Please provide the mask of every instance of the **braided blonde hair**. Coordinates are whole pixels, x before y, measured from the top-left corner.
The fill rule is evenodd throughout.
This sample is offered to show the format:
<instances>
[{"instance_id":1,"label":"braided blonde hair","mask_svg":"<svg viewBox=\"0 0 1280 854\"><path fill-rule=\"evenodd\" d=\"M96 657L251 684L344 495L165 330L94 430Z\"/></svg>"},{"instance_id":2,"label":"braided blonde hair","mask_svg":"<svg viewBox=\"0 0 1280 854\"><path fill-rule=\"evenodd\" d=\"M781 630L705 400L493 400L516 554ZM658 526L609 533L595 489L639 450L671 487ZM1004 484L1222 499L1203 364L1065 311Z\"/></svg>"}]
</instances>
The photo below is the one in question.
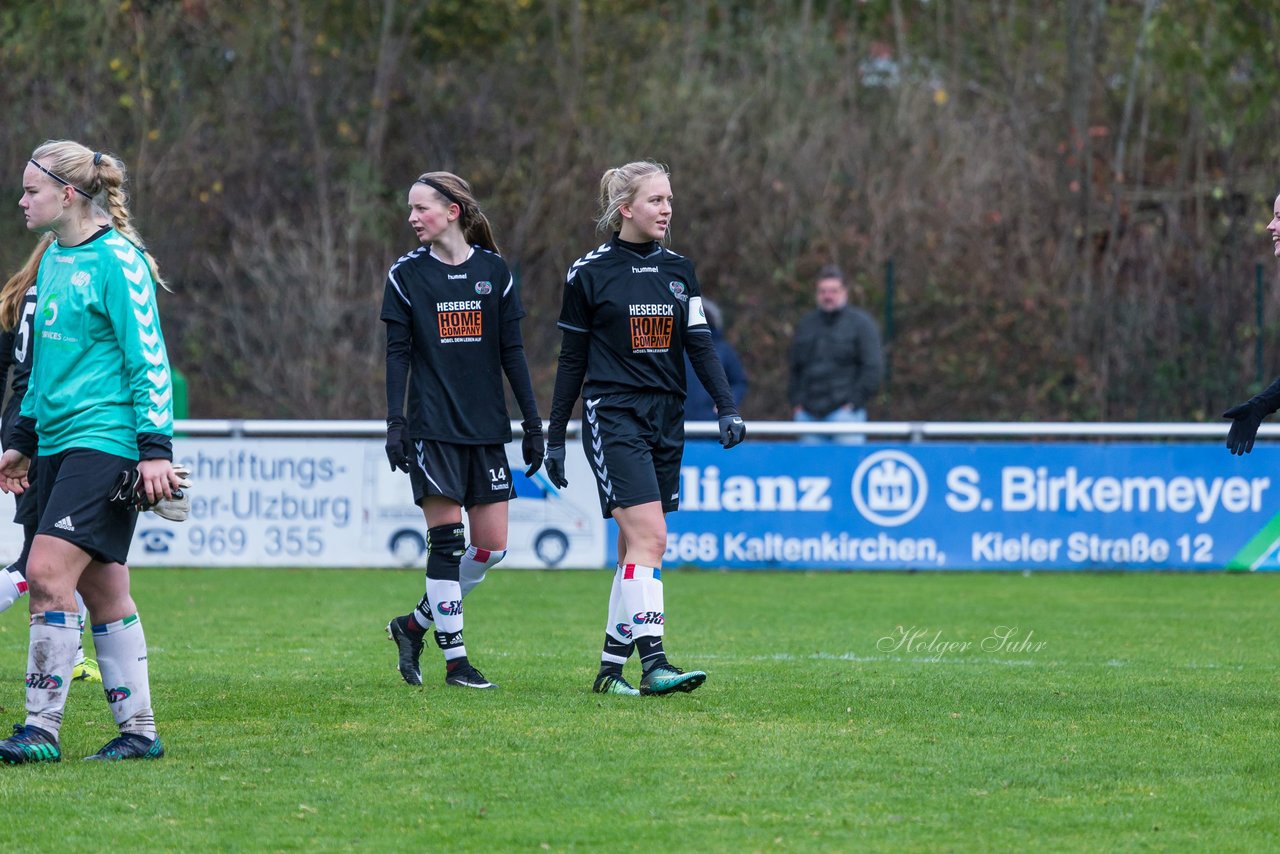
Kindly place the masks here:
<instances>
[{"instance_id":1,"label":"braided blonde hair","mask_svg":"<svg viewBox=\"0 0 1280 854\"><path fill-rule=\"evenodd\" d=\"M66 140L52 140L44 143L34 151L31 158L74 187L91 200L104 196L104 208L113 228L144 254L154 280L158 286L167 287L160 275L156 261L146 249L144 241L132 223L125 190L126 170L123 162L112 154L96 152L77 142Z\"/></svg>"}]
</instances>

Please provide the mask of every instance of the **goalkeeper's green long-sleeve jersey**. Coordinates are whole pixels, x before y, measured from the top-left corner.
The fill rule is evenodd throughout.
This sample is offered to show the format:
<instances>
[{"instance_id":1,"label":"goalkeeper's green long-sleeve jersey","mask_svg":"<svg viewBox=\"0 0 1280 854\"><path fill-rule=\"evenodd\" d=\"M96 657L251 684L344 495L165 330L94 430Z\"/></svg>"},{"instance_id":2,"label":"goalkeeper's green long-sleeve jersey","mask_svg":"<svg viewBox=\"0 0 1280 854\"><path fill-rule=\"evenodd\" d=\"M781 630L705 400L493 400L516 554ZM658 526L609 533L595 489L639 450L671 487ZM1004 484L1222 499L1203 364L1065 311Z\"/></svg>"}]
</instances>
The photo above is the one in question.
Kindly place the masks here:
<instances>
[{"instance_id":1,"label":"goalkeeper's green long-sleeve jersey","mask_svg":"<svg viewBox=\"0 0 1280 854\"><path fill-rule=\"evenodd\" d=\"M106 229L82 245L64 248L55 241L45 253L38 269L32 374L20 414L34 419L40 455L51 455L73 448L86 448L139 460L139 435L173 436L172 388L168 358L158 316L153 279L145 255L114 229Z\"/></svg>"}]
</instances>

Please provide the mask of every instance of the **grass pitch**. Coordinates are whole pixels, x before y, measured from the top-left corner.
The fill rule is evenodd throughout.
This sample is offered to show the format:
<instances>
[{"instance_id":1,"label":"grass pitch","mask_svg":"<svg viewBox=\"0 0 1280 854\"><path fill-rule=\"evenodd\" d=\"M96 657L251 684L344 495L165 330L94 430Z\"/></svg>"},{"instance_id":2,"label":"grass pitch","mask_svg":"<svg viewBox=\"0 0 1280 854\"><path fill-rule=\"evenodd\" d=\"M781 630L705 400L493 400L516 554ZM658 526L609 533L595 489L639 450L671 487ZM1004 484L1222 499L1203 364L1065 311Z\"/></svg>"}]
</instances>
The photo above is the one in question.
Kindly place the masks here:
<instances>
[{"instance_id":1,"label":"grass pitch","mask_svg":"<svg viewBox=\"0 0 1280 854\"><path fill-rule=\"evenodd\" d=\"M707 669L710 680L694 694L634 699L591 695L610 573L497 571L467 602L467 646L475 663L502 688L491 693L445 688L439 652L428 646L421 689L402 684L383 625L415 603L423 588L420 571L139 570L133 581L150 647L154 702L169 756L155 763L81 763L115 732L97 686L73 685L59 766L0 767L0 799L8 813L0 844L5 851L88 850L104 844L135 851L577 850L636 849L662 851L1275 850L1280 844L1275 805L1280 799L1280 670L1274 640L1280 577L1222 575L666 573L669 654L677 665ZM0 722L22 721L26 601L0 617Z\"/></svg>"}]
</instances>

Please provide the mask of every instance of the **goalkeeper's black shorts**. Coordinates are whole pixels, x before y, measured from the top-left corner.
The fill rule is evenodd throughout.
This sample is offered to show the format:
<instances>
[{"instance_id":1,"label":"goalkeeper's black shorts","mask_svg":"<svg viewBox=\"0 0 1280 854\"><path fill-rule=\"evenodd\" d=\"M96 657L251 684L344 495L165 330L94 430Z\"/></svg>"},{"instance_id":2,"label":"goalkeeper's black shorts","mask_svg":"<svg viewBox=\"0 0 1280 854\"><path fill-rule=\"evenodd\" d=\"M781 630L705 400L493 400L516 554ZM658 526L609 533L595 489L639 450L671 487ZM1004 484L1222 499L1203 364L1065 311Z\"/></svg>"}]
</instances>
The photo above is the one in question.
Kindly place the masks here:
<instances>
[{"instance_id":1,"label":"goalkeeper's black shorts","mask_svg":"<svg viewBox=\"0 0 1280 854\"><path fill-rule=\"evenodd\" d=\"M136 511L111 503L109 499L122 471L136 467L138 461L94 450L74 448L54 455L39 455L36 460L33 487L39 513L37 533L55 537L71 543L86 552L96 561L126 563L138 515Z\"/></svg>"},{"instance_id":2,"label":"goalkeeper's black shorts","mask_svg":"<svg viewBox=\"0 0 1280 854\"><path fill-rule=\"evenodd\" d=\"M469 445L419 439L414 441L410 470L414 502L420 505L427 496L445 497L465 508L477 505L509 501L514 495L511 475L504 445Z\"/></svg>"}]
</instances>

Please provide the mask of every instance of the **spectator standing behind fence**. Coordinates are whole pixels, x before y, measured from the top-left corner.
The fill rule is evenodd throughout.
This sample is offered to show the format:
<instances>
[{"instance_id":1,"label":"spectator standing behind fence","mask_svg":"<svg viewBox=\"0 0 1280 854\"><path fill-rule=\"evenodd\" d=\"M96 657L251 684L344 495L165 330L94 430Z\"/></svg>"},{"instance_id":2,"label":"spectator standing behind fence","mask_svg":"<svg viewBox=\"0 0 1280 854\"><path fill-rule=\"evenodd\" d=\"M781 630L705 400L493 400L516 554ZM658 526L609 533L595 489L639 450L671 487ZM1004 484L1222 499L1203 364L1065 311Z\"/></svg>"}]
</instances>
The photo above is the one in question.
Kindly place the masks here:
<instances>
[{"instance_id":1,"label":"spectator standing behind fence","mask_svg":"<svg viewBox=\"0 0 1280 854\"><path fill-rule=\"evenodd\" d=\"M848 304L848 289L841 272L836 266L825 266L815 279L817 308L802 318L797 327L790 354L789 396L796 422L861 423L867 420L866 404L881 386L884 362L878 328L868 313ZM848 444L862 443L864 435L841 435L836 440ZM818 441L820 436L812 436L806 441Z\"/></svg>"},{"instance_id":2,"label":"spectator standing behind fence","mask_svg":"<svg viewBox=\"0 0 1280 854\"><path fill-rule=\"evenodd\" d=\"M740 409L748 387L748 380L738 355L723 333L723 316L719 306L709 299L703 297L702 304L713 345L723 367L736 406ZM685 358L686 387L685 420L716 422L719 416L712 397L700 381L686 351Z\"/></svg>"}]
</instances>

